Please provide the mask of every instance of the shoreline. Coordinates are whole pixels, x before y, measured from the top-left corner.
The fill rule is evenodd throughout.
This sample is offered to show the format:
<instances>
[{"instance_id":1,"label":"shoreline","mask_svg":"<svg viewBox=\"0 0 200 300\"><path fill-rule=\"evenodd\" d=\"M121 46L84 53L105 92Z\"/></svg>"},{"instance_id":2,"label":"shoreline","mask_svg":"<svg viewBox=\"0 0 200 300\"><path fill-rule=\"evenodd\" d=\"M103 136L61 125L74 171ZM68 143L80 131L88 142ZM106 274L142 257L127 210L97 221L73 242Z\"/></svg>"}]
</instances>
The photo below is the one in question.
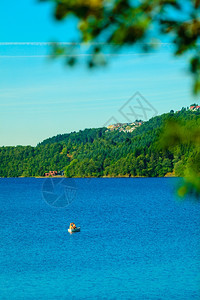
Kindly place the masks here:
<instances>
[{"instance_id":1,"label":"shoreline","mask_svg":"<svg viewBox=\"0 0 200 300\"><path fill-rule=\"evenodd\" d=\"M113 178L111 179L118 178L183 178L178 176L172 175L155 177L143 176L125 176L127 175L121 176L121 175L119 176L104 176L92 177L94 176L86 177L73 177L57 176L50 177L40 176L28 176L10 177L0 177L1 178L32 178L41 179L62 178L66 178L83 179L87 179L104 178Z\"/></svg>"}]
</instances>

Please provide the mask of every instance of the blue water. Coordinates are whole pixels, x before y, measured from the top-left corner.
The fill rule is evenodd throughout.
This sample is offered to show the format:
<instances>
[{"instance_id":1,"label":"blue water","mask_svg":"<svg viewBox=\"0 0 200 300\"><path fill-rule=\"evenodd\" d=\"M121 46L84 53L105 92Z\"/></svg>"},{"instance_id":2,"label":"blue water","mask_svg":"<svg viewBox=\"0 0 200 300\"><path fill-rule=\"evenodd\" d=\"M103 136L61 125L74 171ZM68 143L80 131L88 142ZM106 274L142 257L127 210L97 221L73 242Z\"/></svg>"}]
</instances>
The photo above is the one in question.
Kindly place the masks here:
<instances>
[{"instance_id":1,"label":"blue water","mask_svg":"<svg viewBox=\"0 0 200 300\"><path fill-rule=\"evenodd\" d=\"M18 178L14 179L0 179L0 230L1 234L0 243L0 299L182 299L200 299L200 205L189 201L179 202L174 195L174 185L177 179L168 178L100 179L76 179L71 191L67 186L67 193L71 193L71 196L65 194L57 202L53 197L53 192L58 199L63 187L57 186L61 179L55 179L54 184L55 191L50 191L48 196L46 184L51 183L51 179ZM81 232L70 235L67 231L68 225L72 221L81 226ZM63 203L68 206L61 208Z\"/></svg>"}]
</instances>

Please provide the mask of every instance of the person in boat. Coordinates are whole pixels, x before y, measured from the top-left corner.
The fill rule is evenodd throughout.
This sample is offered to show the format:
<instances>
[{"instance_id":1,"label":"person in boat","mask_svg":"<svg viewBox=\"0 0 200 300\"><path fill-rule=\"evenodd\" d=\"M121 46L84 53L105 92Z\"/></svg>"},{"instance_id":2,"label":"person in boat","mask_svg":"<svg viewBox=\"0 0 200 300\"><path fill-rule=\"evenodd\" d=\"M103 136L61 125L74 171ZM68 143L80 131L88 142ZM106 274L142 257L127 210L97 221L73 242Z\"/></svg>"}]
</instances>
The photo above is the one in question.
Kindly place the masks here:
<instances>
[{"instance_id":1,"label":"person in boat","mask_svg":"<svg viewBox=\"0 0 200 300\"><path fill-rule=\"evenodd\" d=\"M70 229L75 229L76 227L75 223L70 223Z\"/></svg>"}]
</instances>

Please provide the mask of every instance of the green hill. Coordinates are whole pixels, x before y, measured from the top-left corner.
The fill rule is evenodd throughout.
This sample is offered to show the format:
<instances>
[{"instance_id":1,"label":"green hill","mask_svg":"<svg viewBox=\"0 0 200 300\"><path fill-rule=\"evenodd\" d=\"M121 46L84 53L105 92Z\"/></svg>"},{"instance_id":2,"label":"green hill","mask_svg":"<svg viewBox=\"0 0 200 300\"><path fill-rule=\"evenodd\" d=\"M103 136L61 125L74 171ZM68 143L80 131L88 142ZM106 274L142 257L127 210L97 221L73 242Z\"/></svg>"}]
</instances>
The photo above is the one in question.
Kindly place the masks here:
<instances>
[{"instance_id":1,"label":"green hill","mask_svg":"<svg viewBox=\"0 0 200 300\"><path fill-rule=\"evenodd\" d=\"M87 177L92 176L96 177L103 176L148 176L152 177L159 176L164 176L175 171L176 176L182 176L184 172L185 167L200 158L198 148L189 142L183 145L179 144L175 147L162 147L160 140L162 135L162 131L167 120L175 120L182 124L187 128L186 132L194 131L196 128L200 128L200 112L187 111L183 109L177 113L170 113L155 117L146 122L132 132L128 132L110 131L106 128L90 129L86 129L82 131L65 134L46 139L35 147L27 146L5 147L0 147L0 177L37 176L44 176L44 173L53 170L65 170L65 176L70 177Z\"/></svg>"}]
</instances>

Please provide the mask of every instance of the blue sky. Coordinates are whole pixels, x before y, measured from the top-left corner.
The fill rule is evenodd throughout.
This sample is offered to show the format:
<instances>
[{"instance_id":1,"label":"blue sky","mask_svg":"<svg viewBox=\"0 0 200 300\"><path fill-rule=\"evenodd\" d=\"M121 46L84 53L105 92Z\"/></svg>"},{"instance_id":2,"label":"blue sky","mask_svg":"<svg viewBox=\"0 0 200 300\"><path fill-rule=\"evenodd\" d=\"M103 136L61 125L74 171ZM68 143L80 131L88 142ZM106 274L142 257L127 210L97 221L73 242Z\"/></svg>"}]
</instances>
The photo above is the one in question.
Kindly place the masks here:
<instances>
[{"instance_id":1,"label":"blue sky","mask_svg":"<svg viewBox=\"0 0 200 300\"><path fill-rule=\"evenodd\" d=\"M187 66L184 59L174 58L168 45L162 45L156 53L148 54L140 53L134 49L125 50L119 57L112 57L108 66L94 71L89 71L81 65L72 69L65 66L62 61L51 61L47 56L50 50L47 45L25 44L20 43L59 41L70 42L76 34L76 24L72 19L66 22L57 23L52 17L53 5L46 3L39 3L31 0L11 1L1 0L0 21L0 111L0 145L35 145L44 139L54 135L94 127L101 127L112 117L121 122L126 122L119 110L134 93L139 91L152 106L157 110L159 115L172 109L177 110L184 106L188 106L193 102L198 100L191 95L191 79L186 70ZM87 58L81 57L81 62Z\"/></svg>"}]
</instances>

